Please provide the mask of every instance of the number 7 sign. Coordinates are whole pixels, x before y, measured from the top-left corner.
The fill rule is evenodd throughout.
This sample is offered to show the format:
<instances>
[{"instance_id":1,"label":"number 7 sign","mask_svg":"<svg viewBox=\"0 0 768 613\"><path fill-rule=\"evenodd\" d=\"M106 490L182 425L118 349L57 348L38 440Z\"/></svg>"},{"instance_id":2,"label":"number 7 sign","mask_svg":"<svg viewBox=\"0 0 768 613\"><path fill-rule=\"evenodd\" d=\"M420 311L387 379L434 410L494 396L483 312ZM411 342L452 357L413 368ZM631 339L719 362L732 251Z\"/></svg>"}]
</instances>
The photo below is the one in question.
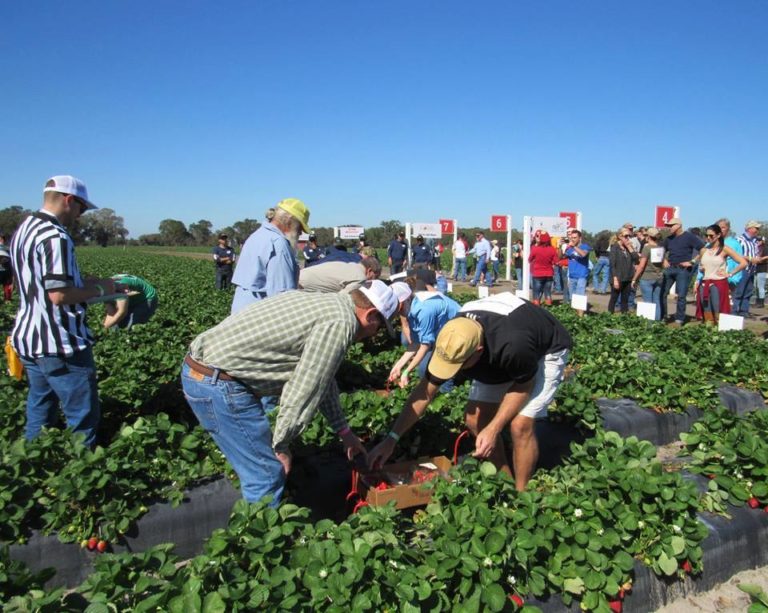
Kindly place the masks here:
<instances>
[{"instance_id":1,"label":"number 7 sign","mask_svg":"<svg viewBox=\"0 0 768 613\"><path fill-rule=\"evenodd\" d=\"M454 225L454 220L450 219L440 219L439 222L441 226L441 230L442 234L450 234L454 233L455 223Z\"/></svg>"}]
</instances>

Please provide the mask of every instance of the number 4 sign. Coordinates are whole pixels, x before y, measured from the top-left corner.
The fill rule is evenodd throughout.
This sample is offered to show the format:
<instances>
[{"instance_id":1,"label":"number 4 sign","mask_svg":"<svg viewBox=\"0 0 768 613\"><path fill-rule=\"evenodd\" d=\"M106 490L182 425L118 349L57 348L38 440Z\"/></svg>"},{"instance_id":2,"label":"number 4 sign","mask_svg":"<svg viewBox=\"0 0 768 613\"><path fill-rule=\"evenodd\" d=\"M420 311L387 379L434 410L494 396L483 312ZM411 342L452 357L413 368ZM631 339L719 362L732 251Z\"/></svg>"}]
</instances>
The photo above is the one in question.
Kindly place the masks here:
<instances>
[{"instance_id":1,"label":"number 4 sign","mask_svg":"<svg viewBox=\"0 0 768 613\"><path fill-rule=\"evenodd\" d=\"M677 207L667 206L656 206L655 227L660 228L665 227L668 221L673 218L679 216L679 210Z\"/></svg>"},{"instance_id":2,"label":"number 4 sign","mask_svg":"<svg viewBox=\"0 0 768 613\"><path fill-rule=\"evenodd\" d=\"M494 232L506 232L508 229L507 223L508 217L507 215L492 215L490 229Z\"/></svg>"}]
</instances>

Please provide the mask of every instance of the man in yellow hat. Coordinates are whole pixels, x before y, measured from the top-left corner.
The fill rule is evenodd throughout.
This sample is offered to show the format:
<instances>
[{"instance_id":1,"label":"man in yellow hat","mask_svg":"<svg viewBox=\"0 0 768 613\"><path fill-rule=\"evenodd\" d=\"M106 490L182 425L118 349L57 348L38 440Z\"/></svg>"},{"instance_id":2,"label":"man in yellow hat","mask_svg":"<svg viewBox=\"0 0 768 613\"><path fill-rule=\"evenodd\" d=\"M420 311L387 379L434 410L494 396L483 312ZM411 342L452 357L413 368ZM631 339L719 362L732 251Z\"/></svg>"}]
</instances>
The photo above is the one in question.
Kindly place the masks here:
<instances>
[{"instance_id":1,"label":"man in yellow hat","mask_svg":"<svg viewBox=\"0 0 768 613\"><path fill-rule=\"evenodd\" d=\"M369 467L378 467L390 457L399 438L413 426L426 410L442 384L450 379L460 382L467 379L472 381L465 417L467 426L476 437L475 457L491 460L501 470L511 473L501 434L508 426L513 444L513 460L515 484L519 492L525 488L538 461L538 444L534 430L535 420L544 417L562 379L572 342L569 333L553 315L508 292L466 303L455 318L447 322L438 334L426 374L412 392L386 438L368 454Z\"/></svg>"},{"instance_id":2,"label":"man in yellow hat","mask_svg":"<svg viewBox=\"0 0 768 613\"><path fill-rule=\"evenodd\" d=\"M231 309L232 314L255 302L297 287L299 267L296 257L296 247L301 231L309 232L309 221L310 211L302 201L294 198L287 198L277 203L274 208L274 216L259 227L244 243L231 283L236 286Z\"/></svg>"}]
</instances>

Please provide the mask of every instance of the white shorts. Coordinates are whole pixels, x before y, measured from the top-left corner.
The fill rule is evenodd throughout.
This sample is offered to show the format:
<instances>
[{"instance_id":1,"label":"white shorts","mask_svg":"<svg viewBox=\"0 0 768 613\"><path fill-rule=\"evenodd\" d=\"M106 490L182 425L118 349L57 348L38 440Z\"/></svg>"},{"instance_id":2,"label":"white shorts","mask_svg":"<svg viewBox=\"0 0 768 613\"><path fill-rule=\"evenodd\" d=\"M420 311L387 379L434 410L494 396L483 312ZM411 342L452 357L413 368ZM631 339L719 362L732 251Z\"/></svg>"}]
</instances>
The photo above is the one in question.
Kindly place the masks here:
<instances>
[{"instance_id":1,"label":"white shorts","mask_svg":"<svg viewBox=\"0 0 768 613\"><path fill-rule=\"evenodd\" d=\"M533 419L546 417L548 406L552 401L559 386L563 379L564 370L568 360L569 351L568 349L546 355L539 361L530 398L519 414ZM500 403L512 384L512 382L508 382L496 384L486 384L473 379L468 400L481 402Z\"/></svg>"}]
</instances>

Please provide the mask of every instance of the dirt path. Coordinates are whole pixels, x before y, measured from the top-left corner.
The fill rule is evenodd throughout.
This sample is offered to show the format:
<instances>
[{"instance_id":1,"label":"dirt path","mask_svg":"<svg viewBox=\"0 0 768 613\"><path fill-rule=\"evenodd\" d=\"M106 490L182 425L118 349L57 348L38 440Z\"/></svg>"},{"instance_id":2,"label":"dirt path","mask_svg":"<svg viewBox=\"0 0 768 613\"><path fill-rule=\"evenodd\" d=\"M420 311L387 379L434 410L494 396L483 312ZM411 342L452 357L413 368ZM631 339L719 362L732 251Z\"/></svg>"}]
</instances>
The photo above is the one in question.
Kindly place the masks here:
<instances>
[{"instance_id":1,"label":"dirt path","mask_svg":"<svg viewBox=\"0 0 768 613\"><path fill-rule=\"evenodd\" d=\"M738 584L755 584L761 587L764 591L768 592L768 566L756 569L742 571L735 575L728 581L717 586L711 590L677 600L659 609L655 613L686 613L693 612L742 613L746 611L751 602L750 597L738 588Z\"/></svg>"}]
</instances>

